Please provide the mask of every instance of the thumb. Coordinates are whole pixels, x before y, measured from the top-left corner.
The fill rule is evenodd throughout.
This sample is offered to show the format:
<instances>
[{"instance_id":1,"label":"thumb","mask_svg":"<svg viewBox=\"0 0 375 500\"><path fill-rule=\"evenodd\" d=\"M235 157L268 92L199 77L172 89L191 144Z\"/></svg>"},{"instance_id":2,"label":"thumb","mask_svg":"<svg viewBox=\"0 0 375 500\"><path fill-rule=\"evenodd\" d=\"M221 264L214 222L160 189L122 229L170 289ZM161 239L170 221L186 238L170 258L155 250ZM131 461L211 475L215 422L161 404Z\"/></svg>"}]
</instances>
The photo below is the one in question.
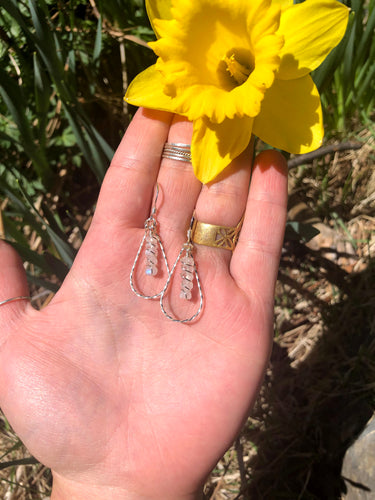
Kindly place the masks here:
<instances>
[{"instance_id":1,"label":"thumb","mask_svg":"<svg viewBox=\"0 0 375 500\"><path fill-rule=\"evenodd\" d=\"M16 317L23 313L29 305L28 300L20 300L4 302L11 298L29 296L29 291L26 276L22 261L16 251L7 243L0 239L0 329L0 345L2 338L10 324Z\"/></svg>"}]
</instances>

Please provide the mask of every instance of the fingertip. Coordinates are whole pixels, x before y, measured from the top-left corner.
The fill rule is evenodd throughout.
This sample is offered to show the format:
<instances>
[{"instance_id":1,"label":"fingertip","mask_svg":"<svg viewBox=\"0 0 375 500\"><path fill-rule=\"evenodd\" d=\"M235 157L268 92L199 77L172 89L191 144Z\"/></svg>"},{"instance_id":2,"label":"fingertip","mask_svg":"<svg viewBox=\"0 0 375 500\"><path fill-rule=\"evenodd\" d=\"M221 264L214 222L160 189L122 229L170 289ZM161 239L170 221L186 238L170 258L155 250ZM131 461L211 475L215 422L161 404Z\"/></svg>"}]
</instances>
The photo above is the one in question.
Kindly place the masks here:
<instances>
[{"instance_id":1,"label":"fingertip","mask_svg":"<svg viewBox=\"0 0 375 500\"><path fill-rule=\"evenodd\" d=\"M269 149L261 152L257 155L254 161L254 165L253 169L258 168L262 171L272 168L280 172L281 174L286 175L287 173L287 161L284 155L278 151L273 149Z\"/></svg>"},{"instance_id":2,"label":"fingertip","mask_svg":"<svg viewBox=\"0 0 375 500\"><path fill-rule=\"evenodd\" d=\"M166 138L173 116L171 113L143 108L139 108L130 123L113 157L111 164L121 165L126 164L132 159L137 159L140 151L144 155L148 156L147 160L152 160L158 149L159 143L163 144L164 142L160 141L160 137Z\"/></svg>"},{"instance_id":3,"label":"fingertip","mask_svg":"<svg viewBox=\"0 0 375 500\"><path fill-rule=\"evenodd\" d=\"M250 187L250 198L259 200L268 201L286 207L287 203L288 187L288 168L286 158L279 152L275 150L265 150L258 154L255 159L253 164L252 177Z\"/></svg>"}]
</instances>

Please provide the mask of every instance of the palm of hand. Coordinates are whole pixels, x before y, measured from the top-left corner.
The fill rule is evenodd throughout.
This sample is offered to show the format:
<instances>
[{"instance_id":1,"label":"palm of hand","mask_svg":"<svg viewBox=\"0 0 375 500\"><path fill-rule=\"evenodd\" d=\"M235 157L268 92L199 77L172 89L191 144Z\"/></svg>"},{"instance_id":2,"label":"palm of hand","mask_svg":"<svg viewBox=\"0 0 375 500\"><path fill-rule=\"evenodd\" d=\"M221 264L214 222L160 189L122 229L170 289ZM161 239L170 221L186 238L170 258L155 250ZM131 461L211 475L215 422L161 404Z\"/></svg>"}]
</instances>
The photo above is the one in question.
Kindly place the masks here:
<instances>
[{"instance_id":1,"label":"palm of hand","mask_svg":"<svg viewBox=\"0 0 375 500\"><path fill-rule=\"evenodd\" d=\"M34 311L25 304L15 303L6 309L17 313L0 337L1 368L0 375L2 407L12 424L32 453L61 477L76 482L121 488L125 484L135 491L151 497L157 481L159 491L175 499L182 492L187 495L197 489L218 458L231 443L256 395L268 356L272 315L272 283L275 279L282 226L269 254L267 278L255 287L263 257L257 248L251 253L247 239L240 242L230 262L228 252L199 247L196 256L205 296L205 307L200 319L191 324L172 323L161 314L158 301L145 301L132 294L129 285L129 272L143 233L128 221L110 225L102 207L110 205L108 193L113 192L115 181L107 180L95 220L69 276L51 304L41 312ZM184 239L184 232L177 236L172 229L165 237L171 258L175 258ZM280 201L277 219L282 222L286 214ZM279 175L279 185L285 177L275 171L264 175ZM270 208L269 216L275 220L276 210ZM249 236L254 230L254 224L247 229ZM279 198L285 200L284 192Z\"/></svg>"}]
</instances>

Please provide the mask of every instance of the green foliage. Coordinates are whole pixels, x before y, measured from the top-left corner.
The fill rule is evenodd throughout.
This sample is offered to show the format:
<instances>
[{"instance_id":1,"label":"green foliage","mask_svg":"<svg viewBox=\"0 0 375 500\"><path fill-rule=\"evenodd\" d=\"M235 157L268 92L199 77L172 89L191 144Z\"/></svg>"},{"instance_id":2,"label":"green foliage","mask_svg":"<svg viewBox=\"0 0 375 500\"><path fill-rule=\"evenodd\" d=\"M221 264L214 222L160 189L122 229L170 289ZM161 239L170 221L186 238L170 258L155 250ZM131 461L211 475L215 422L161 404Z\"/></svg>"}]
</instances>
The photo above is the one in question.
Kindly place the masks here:
<instances>
[{"instance_id":1,"label":"green foliage","mask_svg":"<svg viewBox=\"0 0 375 500\"><path fill-rule=\"evenodd\" d=\"M76 0L55 2L50 0L29 0L23 3L16 0L0 0L0 97L1 129L0 146L16 151L16 169L20 169L23 162L31 162L30 166L46 188L50 187L60 159L60 146L73 148L69 159L78 164L77 156L82 157L100 182L119 138L119 129L109 138L105 121L113 121L116 110L111 109L111 96L121 100L123 91L119 46L127 37L137 42L138 23L142 23L141 30L147 37L146 16L144 8L138 0L127 2L125 9L118 0L109 0L103 3L102 12L91 10L87 3ZM51 129L51 120L57 120L57 127ZM98 120L99 112L103 112L103 121ZM8 161L3 163L9 169Z\"/></svg>"},{"instance_id":2,"label":"green foliage","mask_svg":"<svg viewBox=\"0 0 375 500\"><path fill-rule=\"evenodd\" d=\"M6 235L26 260L37 270L48 276L55 275L61 282L72 262L75 252L67 236L68 230L77 225L69 216L63 220L50 212L46 198L58 195L62 210L79 211L80 207L72 207L70 201L72 187L78 176L80 183L100 184L128 120L123 102L123 97L129 72L130 78L151 62L152 52L143 45L153 37L142 0L121 1L115 0L98 1L94 8L87 1L73 0L0 0L0 197L6 200L6 209L3 216ZM42 248L35 252L30 250L25 234L33 231L40 237ZM65 180L61 190L62 176Z\"/></svg>"},{"instance_id":3,"label":"green foliage","mask_svg":"<svg viewBox=\"0 0 375 500\"><path fill-rule=\"evenodd\" d=\"M375 94L373 88L373 83L375 79L375 0L348 0L343 2L351 8L348 28L345 36L341 43L333 50L321 66L314 72L313 77L322 95L322 102L325 113L325 120L328 130L345 133L352 124L353 118L369 126L371 122L371 116L374 112L375 102Z\"/></svg>"}]
</instances>

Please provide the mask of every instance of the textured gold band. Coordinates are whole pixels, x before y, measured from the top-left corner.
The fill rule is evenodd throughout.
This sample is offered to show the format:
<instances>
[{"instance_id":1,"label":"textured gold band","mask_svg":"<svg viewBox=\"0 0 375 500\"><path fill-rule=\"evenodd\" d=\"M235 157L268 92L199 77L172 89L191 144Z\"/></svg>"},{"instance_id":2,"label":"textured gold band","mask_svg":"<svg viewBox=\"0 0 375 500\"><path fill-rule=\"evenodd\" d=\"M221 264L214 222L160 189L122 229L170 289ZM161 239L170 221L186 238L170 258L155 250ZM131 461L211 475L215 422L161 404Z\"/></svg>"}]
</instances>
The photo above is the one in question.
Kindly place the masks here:
<instances>
[{"instance_id":1,"label":"textured gold band","mask_svg":"<svg viewBox=\"0 0 375 500\"><path fill-rule=\"evenodd\" d=\"M235 249L243 223L243 216L237 226L231 227L209 224L201 222L195 219L192 228L192 241L198 244L216 248L223 248L232 251Z\"/></svg>"}]
</instances>

